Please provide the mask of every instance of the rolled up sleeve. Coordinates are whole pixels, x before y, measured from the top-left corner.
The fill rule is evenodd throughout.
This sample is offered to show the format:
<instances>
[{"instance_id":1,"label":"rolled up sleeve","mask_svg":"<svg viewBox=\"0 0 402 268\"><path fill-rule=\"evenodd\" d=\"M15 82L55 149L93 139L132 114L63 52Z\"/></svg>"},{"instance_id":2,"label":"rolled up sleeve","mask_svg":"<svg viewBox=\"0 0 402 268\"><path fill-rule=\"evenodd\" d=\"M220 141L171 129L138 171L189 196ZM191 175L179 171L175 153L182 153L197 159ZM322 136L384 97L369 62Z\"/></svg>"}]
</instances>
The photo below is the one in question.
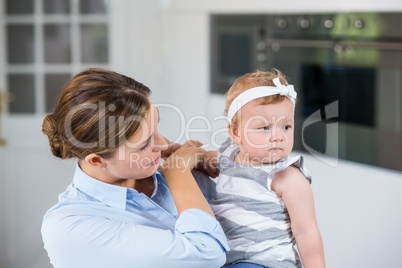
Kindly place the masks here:
<instances>
[{"instance_id":1,"label":"rolled up sleeve","mask_svg":"<svg viewBox=\"0 0 402 268\"><path fill-rule=\"evenodd\" d=\"M189 209L182 212L181 215L176 224L176 230L181 233L189 237L195 238L194 241L203 241L203 237L212 238L218 242L221 247L224 251L228 251L229 247L227 243L227 240L221 227L217 220L210 215L204 211L197 209ZM203 245L208 245L207 239ZM204 234L200 237L199 234Z\"/></svg>"}]
</instances>

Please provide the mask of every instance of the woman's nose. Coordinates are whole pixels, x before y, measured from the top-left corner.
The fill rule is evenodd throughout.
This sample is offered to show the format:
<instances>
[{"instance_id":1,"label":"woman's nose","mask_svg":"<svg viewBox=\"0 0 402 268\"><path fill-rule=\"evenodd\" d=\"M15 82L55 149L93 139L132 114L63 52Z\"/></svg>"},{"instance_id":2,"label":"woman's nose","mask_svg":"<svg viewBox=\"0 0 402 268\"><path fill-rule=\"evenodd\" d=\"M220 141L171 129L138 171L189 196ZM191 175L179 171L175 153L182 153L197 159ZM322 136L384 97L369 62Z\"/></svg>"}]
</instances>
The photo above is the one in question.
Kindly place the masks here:
<instances>
[{"instance_id":1,"label":"woman's nose","mask_svg":"<svg viewBox=\"0 0 402 268\"><path fill-rule=\"evenodd\" d=\"M168 148L168 144L165 139L160 133L156 131L154 137L154 143L153 150L155 151L159 151L166 150Z\"/></svg>"}]
</instances>

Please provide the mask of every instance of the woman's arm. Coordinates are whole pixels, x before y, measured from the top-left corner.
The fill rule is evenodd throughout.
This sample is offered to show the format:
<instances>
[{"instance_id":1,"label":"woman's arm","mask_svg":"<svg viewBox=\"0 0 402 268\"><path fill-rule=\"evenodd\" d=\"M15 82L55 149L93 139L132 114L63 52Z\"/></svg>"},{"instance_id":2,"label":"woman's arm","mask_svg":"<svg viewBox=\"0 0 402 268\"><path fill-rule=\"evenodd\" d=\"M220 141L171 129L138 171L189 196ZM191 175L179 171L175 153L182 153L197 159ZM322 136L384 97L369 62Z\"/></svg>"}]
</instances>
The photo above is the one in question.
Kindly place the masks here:
<instances>
[{"instance_id":1,"label":"woman's arm","mask_svg":"<svg viewBox=\"0 0 402 268\"><path fill-rule=\"evenodd\" d=\"M117 267L121 268L142 267L171 267L180 268L197 267L201 268L208 267L221 267L225 262L225 248L228 249L226 239L218 222L208 214L200 210L192 209L184 211L176 222L174 230L168 228L150 214L144 213L140 210L127 213L122 210L100 205L96 202L85 201L84 206L77 204L68 205L55 209L46 215L42 227L42 237L51 262L55 268L82 268L91 267L104 268ZM99 210L105 210L100 215Z\"/></svg>"},{"instance_id":2,"label":"woman's arm","mask_svg":"<svg viewBox=\"0 0 402 268\"><path fill-rule=\"evenodd\" d=\"M162 171L176 205L179 215L184 211L188 209L194 208L202 210L208 213L213 217L215 217L213 212L191 173L191 170L205 157L205 151L201 149L202 143L189 140L168 158L164 162L162 166Z\"/></svg>"},{"instance_id":3,"label":"woman's arm","mask_svg":"<svg viewBox=\"0 0 402 268\"><path fill-rule=\"evenodd\" d=\"M315 213L313 193L310 184L297 168L291 166L283 171L277 173L272 183L272 188L278 195L282 197L289 214L291 222L291 228L297 244L298 249L302 259L305 268L316 268L325 267L324 249L320 232L318 226Z\"/></svg>"}]
</instances>

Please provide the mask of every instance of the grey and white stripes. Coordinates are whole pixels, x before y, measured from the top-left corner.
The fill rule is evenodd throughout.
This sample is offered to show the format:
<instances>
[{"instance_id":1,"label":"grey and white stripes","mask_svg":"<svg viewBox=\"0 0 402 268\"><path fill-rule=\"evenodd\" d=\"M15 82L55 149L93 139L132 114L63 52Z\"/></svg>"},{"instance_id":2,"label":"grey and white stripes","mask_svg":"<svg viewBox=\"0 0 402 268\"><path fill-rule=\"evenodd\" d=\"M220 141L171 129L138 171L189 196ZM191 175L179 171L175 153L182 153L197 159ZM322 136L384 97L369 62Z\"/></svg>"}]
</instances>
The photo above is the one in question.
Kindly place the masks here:
<instances>
[{"instance_id":1,"label":"grey and white stripes","mask_svg":"<svg viewBox=\"0 0 402 268\"><path fill-rule=\"evenodd\" d=\"M212 207L226 234L231 251L227 252L227 265L241 261L254 263L270 267L302 267L290 227L290 219L283 201L271 188L271 183L275 172L282 170L291 165L298 167L305 177L311 182L311 177L308 171L304 168L302 156L288 157L275 163L258 166L248 166L234 162L234 158L239 150L238 145L228 140L221 148L218 154L220 173L216 187L216 199L212 201Z\"/></svg>"}]
</instances>

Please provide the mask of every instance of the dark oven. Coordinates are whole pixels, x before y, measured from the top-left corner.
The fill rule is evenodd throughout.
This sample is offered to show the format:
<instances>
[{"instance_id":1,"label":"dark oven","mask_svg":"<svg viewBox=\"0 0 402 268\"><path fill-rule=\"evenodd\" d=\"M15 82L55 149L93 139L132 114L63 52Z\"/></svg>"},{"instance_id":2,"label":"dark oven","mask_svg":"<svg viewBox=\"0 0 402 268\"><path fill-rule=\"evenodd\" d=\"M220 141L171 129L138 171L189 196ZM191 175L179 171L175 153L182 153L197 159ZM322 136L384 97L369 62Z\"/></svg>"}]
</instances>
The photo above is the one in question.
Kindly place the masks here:
<instances>
[{"instance_id":1,"label":"dark oven","mask_svg":"<svg viewBox=\"0 0 402 268\"><path fill-rule=\"evenodd\" d=\"M211 93L224 94L236 78L245 73L276 68L285 73L298 92L298 102L296 109L295 149L309 152L321 157L338 158L402 171L402 27L402 13L340 13L342 14L280 15L212 15L211 20Z\"/></svg>"}]
</instances>

